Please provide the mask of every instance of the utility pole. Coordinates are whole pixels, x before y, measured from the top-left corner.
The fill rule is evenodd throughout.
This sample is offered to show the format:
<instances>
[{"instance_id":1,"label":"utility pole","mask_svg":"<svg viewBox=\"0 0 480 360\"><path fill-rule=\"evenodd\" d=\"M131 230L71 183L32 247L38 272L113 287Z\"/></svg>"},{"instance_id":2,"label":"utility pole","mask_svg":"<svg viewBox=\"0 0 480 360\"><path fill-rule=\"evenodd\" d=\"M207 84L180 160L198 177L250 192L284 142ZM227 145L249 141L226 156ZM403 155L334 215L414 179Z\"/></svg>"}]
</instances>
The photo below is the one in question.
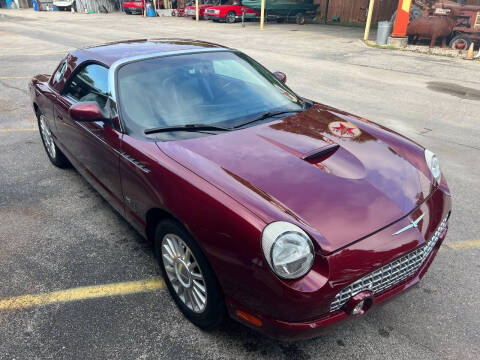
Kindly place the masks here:
<instances>
[{"instance_id":1,"label":"utility pole","mask_svg":"<svg viewBox=\"0 0 480 360\"><path fill-rule=\"evenodd\" d=\"M263 30L264 28L264 23L265 7L265 0L261 0L261 12L260 25L260 29Z\"/></svg>"},{"instance_id":2,"label":"utility pole","mask_svg":"<svg viewBox=\"0 0 480 360\"><path fill-rule=\"evenodd\" d=\"M371 22L373 11L375 0L370 0L368 11L367 21L366 24L364 36L364 41L367 41L369 37L370 28L371 26Z\"/></svg>"}]
</instances>

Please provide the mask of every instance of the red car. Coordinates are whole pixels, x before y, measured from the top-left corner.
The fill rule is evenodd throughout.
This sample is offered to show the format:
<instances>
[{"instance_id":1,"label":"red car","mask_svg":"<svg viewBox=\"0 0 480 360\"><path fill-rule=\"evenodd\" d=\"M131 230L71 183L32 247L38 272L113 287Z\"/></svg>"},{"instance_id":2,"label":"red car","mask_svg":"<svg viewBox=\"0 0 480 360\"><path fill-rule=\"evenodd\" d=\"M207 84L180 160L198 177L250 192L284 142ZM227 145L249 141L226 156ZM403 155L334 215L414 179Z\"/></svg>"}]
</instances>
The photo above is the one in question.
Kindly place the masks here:
<instances>
[{"instance_id":1,"label":"red car","mask_svg":"<svg viewBox=\"0 0 480 360\"><path fill-rule=\"evenodd\" d=\"M374 123L331 107L300 97L285 85L286 77L283 73L272 73L244 53L212 43L164 39L122 42L72 51L59 65L52 76L42 74L34 77L29 88L43 143L50 161L61 168L73 165L135 229L152 242L167 286L174 300L188 319L201 328L211 329L220 323L226 314L248 326L272 336L290 338L315 336L321 327L347 317L362 315L374 305L415 284L425 275L446 235L451 209L451 195L435 154L400 135Z\"/></svg>"},{"instance_id":2,"label":"red car","mask_svg":"<svg viewBox=\"0 0 480 360\"><path fill-rule=\"evenodd\" d=\"M239 2L234 2L236 3L230 4L212 6L205 10L205 17L210 20L230 23L234 23L244 15L246 19L253 19L259 17L260 15L259 13L248 7L244 6Z\"/></svg>"},{"instance_id":3,"label":"red car","mask_svg":"<svg viewBox=\"0 0 480 360\"><path fill-rule=\"evenodd\" d=\"M144 0L134 0L132 1L126 1L123 3L123 7L124 11L127 15L136 14L141 14L143 13L144 5Z\"/></svg>"},{"instance_id":4,"label":"red car","mask_svg":"<svg viewBox=\"0 0 480 360\"><path fill-rule=\"evenodd\" d=\"M175 9L172 9L172 16L183 17L184 15L185 8L179 8Z\"/></svg>"},{"instance_id":5,"label":"red car","mask_svg":"<svg viewBox=\"0 0 480 360\"><path fill-rule=\"evenodd\" d=\"M124 11L127 15L134 14L142 14L143 12L145 1L143 0L133 0L131 1L127 1L123 2L123 7ZM161 0L157 0L158 7L160 8L162 3L162 1Z\"/></svg>"},{"instance_id":6,"label":"red car","mask_svg":"<svg viewBox=\"0 0 480 360\"><path fill-rule=\"evenodd\" d=\"M199 1L199 19L208 19L205 15L205 11L210 7L216 5L221 4L229 0L205 0L203 1ZM184 16L189 17L190 17L195 20L196 18L196 6L194 3L193 5L185 7Z\"/></svg>"}]
</instances>

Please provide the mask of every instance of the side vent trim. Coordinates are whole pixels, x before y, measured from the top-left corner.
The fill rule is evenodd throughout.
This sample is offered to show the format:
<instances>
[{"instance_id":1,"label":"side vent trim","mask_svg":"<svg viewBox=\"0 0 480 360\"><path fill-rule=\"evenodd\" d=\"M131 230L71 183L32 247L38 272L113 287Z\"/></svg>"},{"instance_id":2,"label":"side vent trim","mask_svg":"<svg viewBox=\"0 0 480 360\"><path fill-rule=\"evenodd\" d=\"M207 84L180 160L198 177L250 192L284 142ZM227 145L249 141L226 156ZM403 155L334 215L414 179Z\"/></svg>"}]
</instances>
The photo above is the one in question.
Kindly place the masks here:
<instances>
[{"instance_id":1,"label":"side vent trim","mask_svg":"<svg viewBox=\"0 0 480 360\"><path fill-rule=\"evenodd\" d=\"M146 173L150 173L152 171L142 163L134 158L130 155L123 151L120 154L126 159L137 167L141 169L142 171Z\"/></svg>"}]
</instances>

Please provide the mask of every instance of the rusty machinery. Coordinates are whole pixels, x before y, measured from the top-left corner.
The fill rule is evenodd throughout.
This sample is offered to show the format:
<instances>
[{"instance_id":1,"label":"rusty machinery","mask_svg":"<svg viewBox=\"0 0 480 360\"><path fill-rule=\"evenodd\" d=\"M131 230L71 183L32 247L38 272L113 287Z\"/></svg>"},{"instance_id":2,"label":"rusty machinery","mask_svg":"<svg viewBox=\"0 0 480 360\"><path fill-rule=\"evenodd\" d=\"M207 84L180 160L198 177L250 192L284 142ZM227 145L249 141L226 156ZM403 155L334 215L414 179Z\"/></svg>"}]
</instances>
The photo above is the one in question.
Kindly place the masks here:
<instances>
[{"instance_id":1,"label":"rusty machinery","mask_svg":"<svg viewBox=\"0 0 480 360\"><path fill-rule=\"evenodd\" d=\"M463 5L450 1L436 2L432 7L434 17L435 16L445 16L452 12L455 18L455 24L449 45L452 49L465 50L469 48L472 41L478 43L480 40L480 6L468 5Z\"/></svg>"}]
</instances>

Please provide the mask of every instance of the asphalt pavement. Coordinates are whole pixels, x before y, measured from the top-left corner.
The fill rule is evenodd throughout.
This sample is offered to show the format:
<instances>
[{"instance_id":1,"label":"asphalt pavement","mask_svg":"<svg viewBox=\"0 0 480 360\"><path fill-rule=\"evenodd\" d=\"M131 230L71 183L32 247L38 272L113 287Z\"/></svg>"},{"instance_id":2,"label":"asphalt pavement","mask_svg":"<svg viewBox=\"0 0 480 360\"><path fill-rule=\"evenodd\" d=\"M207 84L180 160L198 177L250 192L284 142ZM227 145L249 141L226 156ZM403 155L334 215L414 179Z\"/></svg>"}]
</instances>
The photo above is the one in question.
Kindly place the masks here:
<instances>
[{"instance_id":1,"label":"asphalt pavement","mask_svg":"<svg viewBox=\"0 0 480 360\"><path fill-rule=\"evenodd\" d=\"M365 47L359 40L362 29L333 26L283 24L269 23L263 32L258 29L258 23L223 24L179 18L145 18L120 14L79 14L0 9L0 359L238 359L242 358L289 359L480 359L480 220L480 119L480 63L451 58ZM242 50L272 70L286 72L289 86L301 95L364 117L396 130L436 152L453 195L453 210L447 239L426 276L417 286L368 312L364 317L344 321L328 328L317 339L292 342L283 342L266 338L232 321L213 332L203 332L184 319L161 284L160 273L151 248L73 169L61 170L50 164L42 146L27 89L28 80L37 73L51 73L63 56L73 48L118 40L160 37L192 38L219 43ZM153 289L145 290L138 281L158 281ZM101 296L93 296L84 286L102 290ZM18 299L16 308L4 299ZM24 295L48 294L39 298Z\"/></svg>"}]
</instances>

